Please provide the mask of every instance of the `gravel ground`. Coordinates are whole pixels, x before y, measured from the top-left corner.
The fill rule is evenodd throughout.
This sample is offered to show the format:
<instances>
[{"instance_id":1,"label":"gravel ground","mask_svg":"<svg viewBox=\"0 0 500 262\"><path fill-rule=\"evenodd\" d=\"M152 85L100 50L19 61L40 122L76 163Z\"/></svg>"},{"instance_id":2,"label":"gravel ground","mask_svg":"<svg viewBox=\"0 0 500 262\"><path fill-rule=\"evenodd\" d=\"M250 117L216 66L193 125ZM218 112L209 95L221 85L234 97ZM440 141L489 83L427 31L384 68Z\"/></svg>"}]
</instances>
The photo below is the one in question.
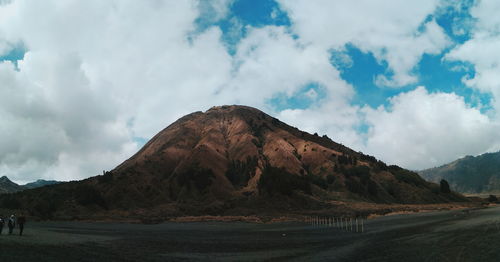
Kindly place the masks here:
<instances>
[{"instance_id":1,"label":"gravel ground","mask_svg":"<svg viewBox=\"0 0 500 262\"><path fill-rule=\"evenodd\" d=\"M52 222L34 222L26 224L24 236L6 235L6 227L0 237L0 261L197 261L387 261L500 261L500 207L469 211L449 211L380 217L366 222L364 233L345 232L334 227L314 226L303 223L256 224L237 222L214 222L168 223L153 225L114 223Z\"/></svg>"}]
</instances>

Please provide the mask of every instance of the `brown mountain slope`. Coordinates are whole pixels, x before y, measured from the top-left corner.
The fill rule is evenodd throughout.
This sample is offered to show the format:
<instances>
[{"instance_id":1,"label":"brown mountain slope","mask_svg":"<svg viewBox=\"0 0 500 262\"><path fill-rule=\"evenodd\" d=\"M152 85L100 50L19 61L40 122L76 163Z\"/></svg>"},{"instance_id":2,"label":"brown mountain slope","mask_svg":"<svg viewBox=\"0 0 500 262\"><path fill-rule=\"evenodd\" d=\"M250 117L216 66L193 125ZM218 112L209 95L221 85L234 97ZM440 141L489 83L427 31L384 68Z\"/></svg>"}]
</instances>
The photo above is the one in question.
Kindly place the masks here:
<instances>
[{"instance_id":1,"label":"brown mountain slope","mask_svg":"<svg viewBox=\"0 0 500 262\"><path fill-rule=\"evenodd\" d=\"M462 196L454 193L448 194L439 192L439 187L420 178L417 174L395 166L387 166L373 157L361 154L335 142L324 136L312 135L290 126L254 108L243 106L223 106L212 108L205 112L196 112L181 118L157 134L138 152L113 170L103 175L76 182L67 183L0 197L0 204L26 209L33 214L43 216L78 216L91 213L117 213L128 215L135 213L152 213L164 216L188 214L248 214L268 211L318 209L330 206L336 200L363 201L379 203L435 203L465 200ZM52 199L49 204L43 200Z\"/></svg>"}]
</instances>

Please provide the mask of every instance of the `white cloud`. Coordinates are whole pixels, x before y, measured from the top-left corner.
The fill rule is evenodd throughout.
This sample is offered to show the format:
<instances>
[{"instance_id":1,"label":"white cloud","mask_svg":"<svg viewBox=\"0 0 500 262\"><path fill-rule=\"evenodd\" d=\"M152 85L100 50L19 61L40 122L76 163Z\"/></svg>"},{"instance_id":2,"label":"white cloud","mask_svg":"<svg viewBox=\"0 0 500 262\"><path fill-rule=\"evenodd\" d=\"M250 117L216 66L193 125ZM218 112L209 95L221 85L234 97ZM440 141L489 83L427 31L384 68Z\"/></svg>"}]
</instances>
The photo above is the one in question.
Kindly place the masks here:
<instances>
[{"instance_id":1,"label":"white cloud","mask_svg":"<svg viewBox=\"0 0 500 262\"><path fill-rule=\"evenodd\" d=\"M394 75L390 78L381 75L376 82L380 85L394 87L415 83L418 79L411 72L424 53L433 54L440 52L451 43L446 35L434 20L426 21L427 17L438 7L439 2L434 0L413 2L388 0L380 1L326 1L293 0L295 1L280 1L283 8L287 11L293 23L293 28L303 42L317 45L324 49L334 48L338 49L348 43L352 43L363 51L373 53L379 62L384 61L388 63L388 68Z\"/></svg>"},{"instance_id":2,"label":"white cloud","mask_svg":"<svg viewBox=\"0 0 500 262\"><path fill-rule=\"evenodd\" d=\"M337 100L347 100L354 94L352 87L340 79L339 72L330 65L327 52L312 46L302 46L287 33L283 27L268 26L257 29L250 29L246 38L242 40L238 47L234 60L235 66L232 79L222 93L238 94L237 103L244 103L263 107L266 99L279 92L283 92L290 96L309 83L314 82L324 86L329 92L337 94L330 99ZM260 92L255 92L256 88Z\"/></svg>"},{"instance_id":3,"label":"white cloud","mask_svg":"<svg viewBox=\"0 0 500 262\"><path fill-rule=\"evenodd\" d=\"M381 156L383 160L393 164L398 164L408 168L417 169L432 167L451 161L463 156L479 154L489 150L498 150L500 145L497 136L499 125L494 123L477 109L472 108L465 103L463 98L452 93L428 93L424 87L419 87L413 91L396 96L390 100L390 108L381 107L374 109L367 107L363 109L366 116L366 120L370 127L365 147L367 152Z\"/></svg>"},{"instance_id":4,"label":"white cloud","mask_svg":"<svg viewBox=\"0 0 500 262\"><path fill-rule=\"evenodd\" d=\"M137 150L133 137L149 138L182 115L221 104L241 103L266 108L266 100L279 92L292 94L310 82L320 83L329 93L334 93L331 99L337 106L353 96L353 89L339 78L339 72L329 64L327 51L299 44L283 27L247 28L248 34L237 47L234 57L230 56L221 40L221 30L217 27L210 27L200 33L195 34L196 20L200 14L200 2L176 1L150 1L146 2L128 1L113 2L91 1L49 1L43 3L19 0L0 9L0 32L9 41L23 43L29 51L20 63L18 72L10 63L2 63L1 82L10 83L0 90L5 94L0 105L0 125L7 126L2 136L16 139L2 140L4 150L0 152L0 173L8 175L19 182L41 177L68 180L94 175L104 169L111 169ZM213 5L214 10L219 10L218 20L226 14L222 5ZM47 19L38 19L40 13Z\"/></svg>"},{"instance_id":5,"label":"white cloud","mask_svg":"<svg viewBox=\"0 0 500 262\"><path fill-rule=\"evenodd\" d=\"M220 30L214 28L193 36L195 21L199 14L199 2L179 1L83 1L19 1L0 7L0 36L12 43L23 43L29 51L19 63L19 72L8 62L0 63L0 78L2 82L0 112L0 134L2 147L0 153L0 173L23 182L41 177L65 180L81 178L96 174L103 169L111 169L132 154L137 148L132 136L150 137L181 115L208 107L213 101L207 99L229 74L231 65L230 58L220 41ZM222 5L213 5L218 13L224 13ZM44 19L39 18L43 12Z\"/></svg>"},{"instance_id":6,"label":"white cloud","mask_svg":"<svg viewBox=\"0 0 500 262\"><path fill-rule=\"evenodd\" d=\"M133 137L149 138L182 115L216 105L238 103L259 107L302 129L328 135L335 140L359 150L364 148L376 156L412 167L424 167L447 160L460 154L471 154L491 147L476 138L482 134L489 143L491 120L453 94L429 94L421 89L393 98L392 109L361 109L351 103L356 94L354 88L341 79L339 71L330 64L331 49L342 50L348 42L366 52L372 52L379 62L387 62L394 76L377 78L380 85L399 86L417 81L412 71L424 53L437 54L449 45L449 40L434 20L426 18L436 10L437 0L412 3L397 1L282 1L280 11L287 11L293 24L292 28L273 26L253 28L232 17L233 30L226 37L239 38L244 27L247 35L238 42L230 56L220 28L211 25L198 31L197 22L212 23L228 17L231 0L209 1L75 1L38 1L18 0L13 2L3 1L0 7L0 53L6 53L16 44L23 44L28 51L17 69L9 62L0 62L0 137L8 139L0 139L0 173L24 182L41 177L65 180L83 178L114 167L138 149ZM320 102L305 110L289 109L276 113L266 102L276 94L293 95L310 83L319 84L324 92L307 93ZM493 90L496 85L494 58L489 58L486 49L475 69L486 68L470 80L486 90ZM416 130L424 132L434 144L421 145L421 134L413 137L407 133ZM356 131L363 119L373 126L365 136ZM449 56L467 57L469 42ZM426 120L424 115L434 110L441 112ZM447 123L449 135L439 131L443 123ZM348 57L340 57L346 66L353 62ZM461 141L456 147L451 137ZM419 154L408 154L418 147ZM448 150L441 152L436 144Z\"/></svg>"},{"instance_id":7,"label":"white cloud","mask_svg":"<svg viewBox=\"0 0 500 262\"><path fill-rule=\"evenodd\" d=\"M68 172L56 173L51 169L63 163L59 162L61 155L70 155L84 162L90 158L98 158L113 153L117 156L123 158L131 154L136 144L129 142L129 134L124 125L118 121L114 101L105 97L105 91L93 90L81 69L81 59L71 55L55 57L40 52L37 54L27 53L24 60L19 64L19 71L15 70L13 65L8 62L0 63L0 78L3 84L0 90L0 122L3 128L0 129L0 137L9 138L0 140L0 173L7 174L17 181L23 181L42 176L47 176L60 179L73 179L82 178L82 175L96 173ZM106 158L111 162L101 161L101 168L110 168L118 163L115 159ZM13 172L13 167L17 167L21 171Z\"/></svg>"},{"instance_id":8,"label":"white cloud","mask_svg":"<svg viewBox=\"0 0 500 262\"><path fill-rule=\"evenodd\" d=\"M350 105L343 103L325 102L319 106L306 109L289 109L281 111L278 115L278 118L285 122L302 130L312 133L317 133L320 135L327 135L333 140L357 150L361 150L362 138L356 132L356 128L359 124L361 119L358 113L359 108L350 106Z\"/></svg>"},{"instance_id":9,"label":"white cloud","mask_svg":"<svg viewBox=\"0 0 500 262\"><path fill-rule=\"evenodd\" d=\"M202 22L209 23L213 23L218 21L226 17L229 12L229 8L235 0L213 0L209 1L201 0L196 0L196 4L198 7L200 13L199 17L205 21Z\"/></svg>"},{"instance_id":10,"label":"white cloud","mask_svg":"<svg viewBox=\"0 0 500 262\"><path fill-rule=\"evenodd\" d=\"M464 83L471 87L493 95L493 106L497 111L500 107L500 76L498 73L500 69L500 54L497 49L500 45L500 19L496 12L500 7L499 1L484 0L479 2L471 9L471 14L475 19L475 23L472 32L472 38L463 44L456 47L446 55L446 59L469 62L474 66L475 74L473 77L465 78Z\"/></svg>"},{"instance_id":11,"label":"white cloud","mask_svg":"<svg viewBox=\"0 0 500 262\"><path fill-rule=\"evenodd\" d=\"M450 43L442 28L433 20L426 23L423 32L417 35L400 39L392 39L393 43L383 43L378 50L372 51L379 60L384 60L388 62L390 68L395 75L389 79L383 75L377 76L376 84L380 86L398 87L417 82L418 78L411 73L412 70L418 63L423 54L439 54ZM367 50L372 49L369 46ZM384 47L385 45L389 47Z\"/></svg>"}]
</instances>

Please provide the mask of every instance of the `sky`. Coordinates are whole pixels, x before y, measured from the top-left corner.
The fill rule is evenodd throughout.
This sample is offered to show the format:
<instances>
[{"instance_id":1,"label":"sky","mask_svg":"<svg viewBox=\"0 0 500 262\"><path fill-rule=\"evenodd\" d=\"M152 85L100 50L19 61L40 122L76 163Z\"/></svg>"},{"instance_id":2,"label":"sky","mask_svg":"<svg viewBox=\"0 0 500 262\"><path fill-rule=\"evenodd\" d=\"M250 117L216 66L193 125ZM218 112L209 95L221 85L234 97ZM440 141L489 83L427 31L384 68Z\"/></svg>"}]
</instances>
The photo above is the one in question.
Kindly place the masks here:
<instances>
[{"instance_id":1,"label":"sky","mask_svg":"<svg viewBox=\"0 0 500 262\"><path fill-rule=\"evenodd\" d=\"M354 149L374 156L388 163L415 170L438 166L462 157L500 150L499 126L500 92L500 1L488 0L476 1L430 0L414 1L392 0L313 0L141 0L88 0L0 0L0 173L20 183L41 179L74 180L96 175L112 169L137 151L155 134L183 115L196 111L204 111L215 105L238 104L253 106L305 131L327 135L334 140Z\"/></svg>"}]
</instances>

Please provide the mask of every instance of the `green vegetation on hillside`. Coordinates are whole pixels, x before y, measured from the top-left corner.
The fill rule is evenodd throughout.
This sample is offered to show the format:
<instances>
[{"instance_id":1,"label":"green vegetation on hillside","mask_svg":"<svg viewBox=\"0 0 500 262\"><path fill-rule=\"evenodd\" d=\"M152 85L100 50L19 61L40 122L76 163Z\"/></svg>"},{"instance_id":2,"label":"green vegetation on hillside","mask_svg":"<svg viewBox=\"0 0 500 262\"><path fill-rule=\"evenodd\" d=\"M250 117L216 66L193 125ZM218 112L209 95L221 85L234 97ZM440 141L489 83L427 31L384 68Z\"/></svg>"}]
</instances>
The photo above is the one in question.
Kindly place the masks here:
<instances>
[{"instance_id":1,"label":"green vegetation on hillside","mask_svg":"<svg viewBox=\"0 0 500 262\"><path fill-rule=\"evenodd\" d=\"M273 166L268 166L264 168L258 184L258 188L260 193L271 195L278 193L285 195L291 195L294 190L299 190L305 192L303 193L311 194L311 190L310 183L305 176L300 176L292 174L281 168L271 167Z\"/></svg>"},{"instance_id":2,"label":"green vegetation on hillside","mask_svg":"<svg viewBox=\"0 0 500 262\"><path fill-rule=\"evenodd\" d=\"M228 168L225 175L232 184L236 187L241 187L245 186L250 178L254 176L257 167L258 159L256 156L252 157L248 156L246 161L232 160L229 164Z\"/></svg>"},{"instance_id":3,"label":"green vegetation on hillside","mask_svg":"<svg viewBox=\"0 0 500 262\"><path fill-rule=\"evenodd\" d=\"M425 170L419 172L423 177L430 181L438 183L441 179L445 179L449 184L451 189L464 193L475 193L498 192L500 191L500 152L495 153L487 153L476 157L468 156L443 166Z\"/></svg>"}]
</instances>

